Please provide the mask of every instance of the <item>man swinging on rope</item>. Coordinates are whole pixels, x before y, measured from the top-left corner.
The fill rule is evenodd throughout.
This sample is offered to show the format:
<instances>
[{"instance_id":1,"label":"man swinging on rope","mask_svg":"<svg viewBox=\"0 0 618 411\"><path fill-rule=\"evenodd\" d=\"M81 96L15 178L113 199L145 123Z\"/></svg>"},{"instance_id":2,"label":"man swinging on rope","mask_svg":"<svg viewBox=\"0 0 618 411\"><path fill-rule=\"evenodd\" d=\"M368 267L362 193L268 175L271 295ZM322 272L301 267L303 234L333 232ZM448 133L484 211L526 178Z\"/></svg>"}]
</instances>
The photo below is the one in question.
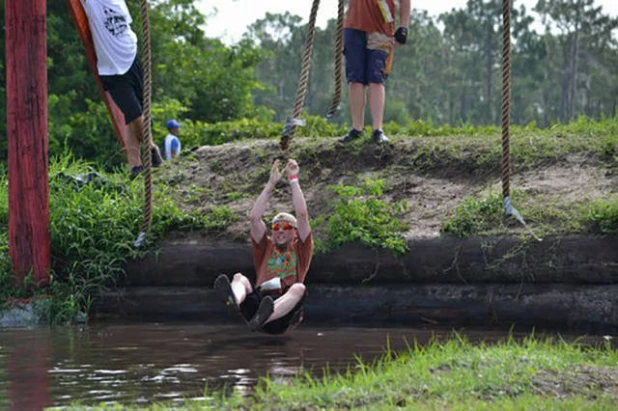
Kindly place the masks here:
<instances>
[{"instance_id":1,"label":"man swinging on rope","mask_svg":"<svg viewBox=\"0 0 618 411\"><path fill-rule=\"evenodd\" d=\"M135 178L143 169L140 154L140 142L142 141L143 69L137 57L137 36L131 28L132 19L125 0L80 0L87 16L97 58L97 70L105 91L109 92L115 102L123 113L127 127L124 138L131 179ZM158 148L153 144L151 151L153 159L152 163L155 167L162 164L162 159Z\"/></svg>"},{"instance_id":2,"label":"man swinging on rope","mask_svg":"<svg viewBox=\"0 0 618 411\"><path fill-rule=\"evenodd\" d=\"M251 226L250 231L256 275L255 285L246 277L240 273L236 273L231 284L225 274L220 275L213 286L225 303L239 312L253 331L259 330L271 334L281 334L297 326L303 319L303 304L306 292L304 281L312 259L313 243L306 203L298 179L299 167L295 160L290 159L285 167L292 194L292 201L296 216L286 213L279 213L273 218L271 237L267 236L267 229L262 218L273 190L282 177L279 160L274 161L268 182L256 201L250 214Z\"/></svg>"}]
</instances>

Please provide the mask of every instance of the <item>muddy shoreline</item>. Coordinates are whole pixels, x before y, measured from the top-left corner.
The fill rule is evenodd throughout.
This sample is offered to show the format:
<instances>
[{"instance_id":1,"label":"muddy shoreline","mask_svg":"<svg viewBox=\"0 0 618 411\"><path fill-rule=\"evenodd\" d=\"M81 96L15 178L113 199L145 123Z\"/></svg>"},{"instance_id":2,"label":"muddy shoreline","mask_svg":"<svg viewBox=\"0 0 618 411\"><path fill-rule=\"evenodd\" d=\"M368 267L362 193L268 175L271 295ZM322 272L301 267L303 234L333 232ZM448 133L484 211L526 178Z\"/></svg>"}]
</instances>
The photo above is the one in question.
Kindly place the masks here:
<instances>
[{"instance_id":1,"label":"muddy shoreline","mask_svg":"<svg viewBox=\"0 0 618 411\"><path fill-rule=\"evenodd\" d=\"M306 322L326 322L330 324L365 324L374 326L419 325L518 327L557 329L590 333L618 332L618 236L572 236L546 238L541 242L526 237L476 237L463 239L443 236L408 240L409 252L397 258L389 250L370 250L357 245L347 245L331 252L314 256L307 280L309 295L306 307ZM147 320L178 319L216 322L229 320L228 314L210 290L215 278L222 272L230 274L239 271L250 276L254 274L248 243L208 239L195 233L164 241L159 252L141 261L127 263L127 277L112 290L98 296L93 303L95 317L119 316Z\"/></svg>"}]
</instances>

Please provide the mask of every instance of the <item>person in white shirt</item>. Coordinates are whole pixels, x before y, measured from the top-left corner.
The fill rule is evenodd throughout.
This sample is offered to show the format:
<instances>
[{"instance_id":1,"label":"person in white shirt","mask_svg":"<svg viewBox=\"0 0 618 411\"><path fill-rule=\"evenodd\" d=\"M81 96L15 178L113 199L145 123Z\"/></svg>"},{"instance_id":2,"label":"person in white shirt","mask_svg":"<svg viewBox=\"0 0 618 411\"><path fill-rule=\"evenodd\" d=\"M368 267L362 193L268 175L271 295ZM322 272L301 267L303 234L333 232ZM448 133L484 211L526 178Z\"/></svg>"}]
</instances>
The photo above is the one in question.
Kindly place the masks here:
<instances>
[{"instance_id":1,"label":"person in white shirt","mask_svg":"<svg viewBox=\"0 0 618 411\"><path fill-rule=\"evenodd\" d=\"M137 36L131 28L132 19L125 0L80 0L87 16L97 58L97 69L105 90L110 93L111 97L124 114L127 129L123 136L130 170L130 179L135 178L143 169L140 154L140 143L143 139L142 130L143 116L143 70L137 55ZM153 167L159 166L162 162L159 150L154 143L151 147Z\"/></svg>"},{"instance_id":2,"label":"person in white shirt","mask_svg":"<svg viewBox=\"0 0 618 411\"><path fill-rule=\"evenodd\" d=\"M178 122L174 119L170 119L166 124L168 131L167 135L164 142L164 154L166 160L170 160L177 157L181 150L181 143L178 137L180 130L180 126Z\"/></svg>"}]
</instances>

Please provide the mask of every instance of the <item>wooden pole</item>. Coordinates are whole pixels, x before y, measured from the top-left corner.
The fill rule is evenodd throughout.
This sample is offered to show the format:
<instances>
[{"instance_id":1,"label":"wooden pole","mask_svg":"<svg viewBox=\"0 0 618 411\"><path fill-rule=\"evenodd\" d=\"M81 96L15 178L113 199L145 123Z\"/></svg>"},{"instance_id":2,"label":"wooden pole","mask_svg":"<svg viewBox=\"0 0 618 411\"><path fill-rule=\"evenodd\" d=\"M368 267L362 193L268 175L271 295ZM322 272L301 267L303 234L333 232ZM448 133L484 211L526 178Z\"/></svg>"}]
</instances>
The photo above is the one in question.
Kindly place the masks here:
<instances>
[{"instance_id":1,"label":"wooden pole","mask_svg":"<svg viewBox=\"0 0 618 411\"><path fill-rule=\"evenodd\" d=\"M50 255L48 165L47 73L46 66L46 0L5 0L6 53L6 78L9 202L9 251L16 279L21 282L27 274L32 273L35 285L40 286L49 283Z\"/></svg>"}]
</instances>

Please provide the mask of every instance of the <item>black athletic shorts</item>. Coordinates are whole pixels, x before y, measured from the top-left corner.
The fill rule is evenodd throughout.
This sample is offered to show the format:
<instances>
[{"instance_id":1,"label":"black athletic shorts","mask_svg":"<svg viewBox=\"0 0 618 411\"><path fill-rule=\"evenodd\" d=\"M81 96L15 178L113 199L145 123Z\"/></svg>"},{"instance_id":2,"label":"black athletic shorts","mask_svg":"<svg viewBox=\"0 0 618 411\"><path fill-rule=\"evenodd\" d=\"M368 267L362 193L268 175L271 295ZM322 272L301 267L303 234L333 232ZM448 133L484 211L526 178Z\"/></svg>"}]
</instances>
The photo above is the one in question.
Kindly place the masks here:
<instances>
[{"instance_id":1,"label":"black athletic shorts","mask_svg":"<svg viewBox=\"0 0 618 411\"><path fill-rule=\"evenodd\" d=\"M142 115L143 107L143 69L137 57L128 71L121 75L100 76L104 90L109 91L114 101L123 113L125 118L125 123L128 124Z\"/></svg>"},{"instance_id":2,"label":"black athletic shorts","mask_svg":"<svg viewBox=\"0 0 618 411\"><path fill-rule=\"evenodd\" d=\"M275 335L282 334L289 330L293 329L301 323L303 319L303 307L307 292L305 292L304 296L290 312L284 316L276 320L270 322L262 326L260 330L266 333ZM253 292L247 295L244 301L240 306L241 312L247 321L250 321L251 319L257 311L260 303L266 294L262 293L259 288L253 287Z\"/></svg>"}]
</instances>

